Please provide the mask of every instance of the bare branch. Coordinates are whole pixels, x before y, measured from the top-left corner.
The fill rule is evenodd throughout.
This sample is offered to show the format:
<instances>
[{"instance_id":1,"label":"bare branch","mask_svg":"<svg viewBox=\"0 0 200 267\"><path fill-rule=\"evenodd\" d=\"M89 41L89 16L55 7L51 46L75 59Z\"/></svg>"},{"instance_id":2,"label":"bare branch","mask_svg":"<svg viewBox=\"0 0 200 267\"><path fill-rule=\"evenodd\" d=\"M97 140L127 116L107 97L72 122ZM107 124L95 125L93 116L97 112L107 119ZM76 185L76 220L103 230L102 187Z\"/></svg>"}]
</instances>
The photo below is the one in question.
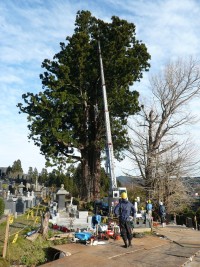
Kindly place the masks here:
<instances>
[{"instance_id":1,"label":"bare branch","mask_svg":"<svg viewBox=\"0 0 200 267\"><path fill-rule=\"evenodd\" d=\"M187 194L184 186L180 178L188 174L192 170L194 171L199 162L195 158L195 154L187 139L183 140L178 140L182 127L194 122L194 116L189 112L188 105L193 99L200 96L200 68L199 61L190 58L189 60L185 60L180 59L175 62L171 62L167 64L162 73L152 77L150 82L153 96L153 104L149 107L144 105L139 115L134 119L134 123L129 125L130 132L132 133L132 143L128 150L127 155L138 167L140 173L145 182L145 187L154 190L152 196L156 196L159 199L166 200L169 206L169 198L174 203L178 203L181 199L185 199ZM172 211L176 211L173 205L169 207Z\"/></svg>"}]
</instances>

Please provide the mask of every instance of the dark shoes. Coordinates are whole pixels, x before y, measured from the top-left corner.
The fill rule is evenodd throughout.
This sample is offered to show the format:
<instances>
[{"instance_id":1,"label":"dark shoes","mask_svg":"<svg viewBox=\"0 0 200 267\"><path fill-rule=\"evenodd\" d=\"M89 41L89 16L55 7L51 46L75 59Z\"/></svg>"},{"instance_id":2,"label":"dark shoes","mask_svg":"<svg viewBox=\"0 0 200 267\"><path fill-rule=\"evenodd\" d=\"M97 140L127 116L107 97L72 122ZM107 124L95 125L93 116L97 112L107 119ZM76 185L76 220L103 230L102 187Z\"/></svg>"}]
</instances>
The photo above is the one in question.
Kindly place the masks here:
<instances>
[{"instance_id":1,"label":"dark shoes","mask_svg":"<svg viewBox=\"0 0 200 267\"><path fill-rule=\"evenodd\" d=\"M130 241L129 239L127 244L127 241L124 241L124 245L125 243L124 248L132 247L131 239Z\"/></svg>"},{"instance_id":2,"label":"dark shoes","mask_svg":"<svg viewBox=\"0 0 200 267\"><path fill-rule=\"evenodd\" d=\"M124 248L128 248L128 246L127 241L124 241Z\"/></svg>"}]
</instances>

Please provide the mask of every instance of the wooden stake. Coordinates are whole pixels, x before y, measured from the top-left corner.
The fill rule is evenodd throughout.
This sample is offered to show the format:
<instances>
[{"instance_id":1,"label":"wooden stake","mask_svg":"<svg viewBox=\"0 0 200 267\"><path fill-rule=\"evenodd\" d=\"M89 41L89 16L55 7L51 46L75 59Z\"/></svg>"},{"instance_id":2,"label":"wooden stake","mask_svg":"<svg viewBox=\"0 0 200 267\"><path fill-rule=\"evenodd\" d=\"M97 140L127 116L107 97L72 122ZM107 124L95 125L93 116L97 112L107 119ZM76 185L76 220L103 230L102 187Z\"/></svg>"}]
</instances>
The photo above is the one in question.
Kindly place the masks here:
<instances>
[{"instance_id":1,"label":"wooden stake","mask_svg":"<svg viewBox=\"0 0 200 267\"><path fill-rule=\"evenodd\" d=\"M3 258L7 257L6 256L7 246L9 234L9 225L10 215L8 215L7 218L7 222L6 226L5 237L3 251Z\"/></svg>"},{"instance_id":2,"label":"wooden stake","mask_svg":"<svg viewBox=\"0 0 200 267\"><path fill-rule=\"evenodd\" d=\"M37 208L36 212L36 216L35 217L39 216L38 215L38 212L40 203L39 202ZM35 226L36 222L35 220L33 226Z\"/></svg>"}]
</instances>

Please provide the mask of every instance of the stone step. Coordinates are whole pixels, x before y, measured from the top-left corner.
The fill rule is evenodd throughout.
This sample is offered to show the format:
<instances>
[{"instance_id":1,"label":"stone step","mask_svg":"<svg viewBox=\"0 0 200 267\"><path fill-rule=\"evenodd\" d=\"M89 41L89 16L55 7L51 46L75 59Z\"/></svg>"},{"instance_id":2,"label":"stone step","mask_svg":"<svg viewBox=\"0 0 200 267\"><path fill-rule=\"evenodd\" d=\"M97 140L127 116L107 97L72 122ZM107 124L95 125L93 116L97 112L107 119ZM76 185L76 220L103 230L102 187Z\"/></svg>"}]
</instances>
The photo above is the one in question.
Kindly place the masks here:
<instances>
[{"instance_id":1,"label":"stone step","mask_svg":"<svg viewBox=\"0 0 200 267\"><path fill-rule=\"evenodd\" d=\"M63 219L59 218L57 220L58 225L59 224L66 223L70 223L72 221L75 223L79 223L79 224L83 223L84 224L89 222L85 219L69 218L66 219L62 218Z\"/></svg>"}]
</instances>

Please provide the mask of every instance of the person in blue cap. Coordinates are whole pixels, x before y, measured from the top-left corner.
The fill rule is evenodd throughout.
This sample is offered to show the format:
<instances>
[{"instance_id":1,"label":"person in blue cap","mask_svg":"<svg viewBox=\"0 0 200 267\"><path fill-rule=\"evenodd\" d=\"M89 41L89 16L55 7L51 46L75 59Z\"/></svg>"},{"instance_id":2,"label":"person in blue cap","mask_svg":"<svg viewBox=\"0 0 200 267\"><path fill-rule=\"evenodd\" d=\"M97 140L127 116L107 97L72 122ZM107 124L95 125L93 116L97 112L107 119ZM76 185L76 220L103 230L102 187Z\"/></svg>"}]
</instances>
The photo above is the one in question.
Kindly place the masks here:
<instances>
[{"instance_id":1,"label":"person in blue cap","mask_svg":"<svg viewBox=\"0 0 200 267\"><path fill-rule=\"evenodd\" d=\"M121 199L114 209L114 212L115 216L119 217L119 223L121 236L124 242L124 247L127 248L133 245L131 244L132 238L132 234L131 221L133 218L136 212L134 205L130 202L128 201L126 192L123 192L121 195Z\"/></svg>"}]
</instances>

